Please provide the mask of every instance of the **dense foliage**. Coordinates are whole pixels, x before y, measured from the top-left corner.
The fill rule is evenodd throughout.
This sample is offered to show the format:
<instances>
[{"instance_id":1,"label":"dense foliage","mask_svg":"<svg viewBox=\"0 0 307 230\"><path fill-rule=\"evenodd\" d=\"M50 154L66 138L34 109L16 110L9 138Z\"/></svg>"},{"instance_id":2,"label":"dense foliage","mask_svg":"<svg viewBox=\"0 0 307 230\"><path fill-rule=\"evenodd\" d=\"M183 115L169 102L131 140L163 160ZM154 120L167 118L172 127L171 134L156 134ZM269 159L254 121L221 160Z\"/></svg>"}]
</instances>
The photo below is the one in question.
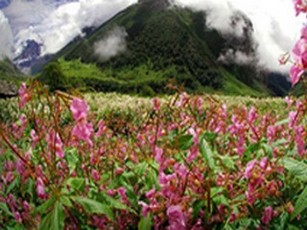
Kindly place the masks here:
<instances>
[{"instance_id":1,"label":"dense foliage","mask_svg":"<svg viewBox=\"0 0 307 230\"><path fill-rule=\"evenodd\" d=\"M56 55L53 59L62 58L73 63L80 60L79 68L86 72L86 62L96 66L100 72L99 76L103 75L112 69L116 74L110 75L106 78L101 79L94 75L87 75L82 78L74 78L74 81L99 91L106 88L113 91L122 92L123 76L129 74L130 78L124 79L127 86L127 92L132 93L143 91L160 93L161 89L165 92L170 92L164 87L166 82L173 80L178 86L183 85L188 92L197 92L208 90L234 95L267 95L275 93L268 89L254 63L248 63L244 65L224 65L217 60L221 54L229 49L239 50L253 56L254 48L251 35L239 39L232 35L223 36L215 30L207 28L205 22L206 14L202 12L193 12L187 9L176 8L168 9L153 9L145 4L137 4L128 8L86 36L73 41ZM126 33L126 50L106 60L96 55L95 43L107 38L114 28L122 28ZM252 32L252 24L249 28L245 29ZM73 69L67 69L68 72L73 72ZM141 75L136 74L141 69ZM274 87L279 89L279 84ZM142 89L146 84L146 90Z\"/></svg>"},{"instance_id":2,"label":"dense foliage","mask_svg":"<svg viewBox=\"0 0 307 230\"><path fill-rule=\"evenodd\" d=\"M51 97L46 90L35 83L28 88L24 83L20 89L19 105L22 113L19 120L11 124L1 125L1 133L0 226L5 229L26 229L30 228L49 229L137 229L191 229L253 229L257 228L286 229L306 229L307 212L306 193L307 154L306 143L307 135L306 100L298 100L288 99L285 106L289 112L259 112L257 107L233 106L230 111L226 104L219 103L212 97L192 97L184 93L162 101L156 98L152 100L152 107L142 111L134 110L119 116L111 112L104 115L92 114L85 100L59 92Z\"/></svg>"}]
</instances>

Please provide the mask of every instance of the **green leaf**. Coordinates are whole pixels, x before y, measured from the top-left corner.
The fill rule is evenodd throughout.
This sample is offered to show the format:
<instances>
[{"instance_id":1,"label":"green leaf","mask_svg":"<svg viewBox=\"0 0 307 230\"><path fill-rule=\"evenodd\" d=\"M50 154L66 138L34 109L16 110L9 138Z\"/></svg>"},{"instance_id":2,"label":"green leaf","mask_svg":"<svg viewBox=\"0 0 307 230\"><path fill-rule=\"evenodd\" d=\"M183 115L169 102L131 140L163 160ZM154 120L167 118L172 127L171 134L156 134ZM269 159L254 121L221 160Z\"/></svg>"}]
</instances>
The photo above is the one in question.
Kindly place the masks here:
<instances>
[{"instance_id":1,"label":"green leaf","mask_svg":"<svg viewBox=\"0 0 307 230\"><path fill-rule=\"evenodd\" d=\"M65 196L61 196L60 199L60 201L64 206L69 207L73 207L73 205L70 199L68 198L70 197Z\"/></svg>"},{"instance_id":2,"label":"green leaf","mask_svg":"<svg viewBox=\"0 0 307 230\"><path fill-rule=\"evenodd\" d=\"M303 163L305 162L294 160L296 159L288 158L284 158L283 160L285 168L293 175L297 178L303 182L307 182L307 164Z\"/></svg>"},{"instance_id":3,"label":"green leaf","mask_svg":"<svg viewBox=\"0 0 307 230\"><path fill-rule=\"evenodd\" d=\"M202 137L200 144L200 151L202 155L207 162L210 169L214 170L215 168L215 163L213 158L214 156L214 154L212 150L207 141L203 138Z\"/></svg>"},{"instance_id":4,"label":"green leaf","mask_svg":"<svg viewBox=\"0 0 307 230\"><path fill-rule=\"evenodd\" d=\"M218 135L216 134L218 133L207 132L204 134L204 138L209 142L214 142L216 139Z\"/></svg>"},{"instance_id":5,"label":"green leaf","mask_svg":"<svg viewBox=\"0 0 307 230\"><path fill-rule=\"evenodd\" d=\"M97 214L105 214L109 219L113 221L115 220L114 215L112 211L109 206L95 200L88 198L80 196L75 196L70 198L81 205L84 209L86 211L92 214L96 213Z\"/></svg>"},{"instance_id":6,"label":"green leaf","mask_svg":"<svg viewBox=\"0 0 307 230\"><path fill-rule=\"evenodd\" d=\"M56 202L54 206L54 209L50 212L44 217L43 218L39 227L40 230L50 229L55 230L60 230L64 228L65 215L63 207L60 203L61 202Z\"/></svg>"},{"instance_id":7,"label":"green leaf","mask_svg":"<svg viewBox=\"0 0 307 230\"><path fill-rule=\"evenodd\" d=\"M129 207L116 199L104 193L102 195L105 200L110 204L110 207L117 209L129 211L132 211Z\"/></svg>"},{"instance_id":8,"label":"green leaf","mask_svg":"<svg viewBox=\"0 0 307 230\"><path fill-rule=\"evenodd\" d=\"M193 144L193 136L191 135L181 135L183 136L179 136L177 140L179 145L179 149L182 150L188 150Z\"/></svg>"},{"instance_id":9,"label":"green leaf","mask_svg":"<svg viewBox=\"0 0 307 230\"><path fill-rule=\"evenodd\" d=\"M7 204L0 202L0 210L1 210L6 214L9 216L13 216L8 207Z\"/></svg>"},{"instance_id":10,"label":"green leaf","mask_svg":"<svg viewBox=\"0 0 307 230\"><path fill-rule=\"evenodd\" d=\"M223 167L224 165L227 169L234 170L236 169L236 164L233 158L234 157L231 157L227 155L223 156L224 155L217 155L217 157L222 161Z\"/></svg>"},{"instance_id":11,"label":"green leaf","mask_svg":"<svg viewBox=\"0 0 307 230\"><path fill-rule=\"evenodd\" d=\"M70 173L72 173L76 168L77 164L79 160L77 150L75 149L71 149L67 151L65 155L66 160L67 160Z\"/></svg>"},{"instance_id":12,"label":"green leaf","mask_svg":"<svg viewBox=\"0 0 307 230\"><path fill-rule=\"evenodd\" d=\"M141 221L140 219L138 226L138 230L151 230L152 226L152 218L150 217L141 217Z\"/></svg>"},{"instance_id":13,"label":"green leaf","mask_svg":"<svg viewBox=\"0 0 307 230\"><path fill-rule=\"evenodd\" d=\"M41 205L37 207L34 211L35 216L37 213L42 214L46 213L54 203L56 200L54 196L51 197L45 202Z\"/></svg>"},{"instance_id":14,"label":"green leaf","mask_svg":"<svg viewBox=\"0 0 307 230\"><path fill-rule=\"evenodd\" d=\"M244 153L243 153L245 157L249 158L249 155L255 152L260 149L261 146L259 142L255 143L254 143L248 146Z\"/></svg>"},{"instance_id":15,"label":"green leaf","mask_svg":"<svg viewBox=\"0 0 307 230\"><path fill-rule=\"evenodd\" d=\"M281 125L288 124L289 123L289 119L287 118L285 119L284 119L275 123L275 126L280 126Z\"/></svg>"},{"instance_id":16,"label":"green leaf","mask_svg":"<svg viewBox=\"0 0 307 230\"><path fill-rule=\"evenodd\" d=\"M202 200L195 202L193 205L193 219L197 218L199 217L199 213L202 208L204 207L205 203L205 201L203 200Z\"/></svg>"},{"instance_id":17,"label":"green leaf","mask_svg":"<svg viewBox=\"0 0 307 230\"><path fill-rule=\"evenodd\" d=\"M292 220L307 208L307 186L306 186L302 193L299 196L295 204L294 210L292 214L291 215L291 220Z\"/></svg>"},{"instance_id":18,"label":"green leaf","mask_svg":"<svg viewBox=\"0 0 307 230\"><path fill-rule=\"evenodd\" d=\"M66 183L68 185L73 189L76 191L84 191L85 185L85 179L83 178L71 178L67 180Z\"/></svg>"},{"instance_id":19,"label":"green leaf","mask_svg":"<svg viewBox=\"0 0 307 230\"><path fill-rule=\"evenodd\" d=\"M14 188L19 186L20 184L20 177L16 177L12 183L9 184L11 185L9 185L7 190L6 193L7 194L9 194Z\"/></svg>"}]
</instances>

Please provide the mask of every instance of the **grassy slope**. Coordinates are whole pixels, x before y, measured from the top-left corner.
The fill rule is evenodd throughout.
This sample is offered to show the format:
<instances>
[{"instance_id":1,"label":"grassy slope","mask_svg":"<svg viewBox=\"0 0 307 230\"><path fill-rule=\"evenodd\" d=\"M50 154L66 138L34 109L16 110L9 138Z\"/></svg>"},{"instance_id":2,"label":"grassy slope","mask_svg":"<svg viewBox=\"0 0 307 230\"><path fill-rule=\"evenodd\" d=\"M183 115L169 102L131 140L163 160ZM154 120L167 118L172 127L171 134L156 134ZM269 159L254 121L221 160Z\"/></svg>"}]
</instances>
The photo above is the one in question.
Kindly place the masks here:
<instances>
[{"instance_id":1,"label":"grassy slope","mask_svg":"<svg viewBox=\"0 0 307 230\"><path fill-rule=\"evenodd\" d=\"M270 93L264 85L255 80L249 86L236 78L234 74L228 71L215 62L215 56L212 51L216 50L222 41L218 34L213 32L209 36L204 35L203 15L193 13L187 10L153 11L135 6L131 6L100 27L90 36L73 42L64 48L57 56L71 61L67 62L63 60L60 61L63 72L70 80L74 87L79 87L99 91L115 91L125 93L136 93L150 96L154 94L167 92L165 86L171 78L179 85L184 85L187 92L213 92L236 95L268 96ZM128 34L128 51L104 63L93 55L93 44L101 38L115 26L124 26ZM213 44L210 40L219 41ZM84 63L94 63L92 66Z\"/></svg>"},{"instance_id":2,"label":"grassy slope","mask_svg":"<svg viewBox=\"0 0 307 230\"><path fill-rule=\"evenodd\" d=\"M5 60L0 61L0 80L4 80L18 82L22 80L25 80L24 76L12 63L12 62L7 59L3 59Z\"/></svg>"},{"instance_id":3,"label":"grassy slope","mask_svg":"<svg viewBox=\"0 0 307 230\"><path fill-rule=\"evenodd\" d=\"M147 110L152 107L152 103L151 98L145 97L113 93L85 93L84 97L90 105L91 111L100 116L111 113L116 113L120 115L144 115ZM249 107L254 106L262 113L270 112L268 113L284 114L288 113L286 103L280 98L259 98L244 96L228 96L203 94L202 97L204 100L205 104L213 101L218 104L226 104L230 110L238 106L245 106ZM0 99L0 121L7 121L10 119L16 120L20 114L19 113L17 104L18 102L17 98L5 99L7 100ZM159 98L164 102L170 100L173 96L164 96Z\"/></svg>"}]
</instances>

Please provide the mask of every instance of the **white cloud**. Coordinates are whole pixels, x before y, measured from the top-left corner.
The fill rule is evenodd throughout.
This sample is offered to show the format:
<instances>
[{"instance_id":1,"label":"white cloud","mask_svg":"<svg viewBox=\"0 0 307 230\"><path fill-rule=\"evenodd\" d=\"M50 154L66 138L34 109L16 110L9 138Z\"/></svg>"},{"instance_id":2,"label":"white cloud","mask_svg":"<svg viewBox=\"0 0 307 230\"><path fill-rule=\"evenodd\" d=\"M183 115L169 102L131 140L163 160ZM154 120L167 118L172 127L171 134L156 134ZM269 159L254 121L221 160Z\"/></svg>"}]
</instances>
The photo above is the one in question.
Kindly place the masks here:
<instances>
[{"instance_id":1,"label":"white cloud","mask_svg":"<svg viewBox=\"0 0 307 230\"><path fill-rule=\"evenodd\" d=\"M30 1L16 0L11 2L10 6L4 9L5 14L10 18L12 18L12 27L14 28L15 42L16 47L20 48L25 41L29 39L33 39L44 44L43 49L43 54L54 53L59 50L75 37L81 34L83 28L91 26L98 26L110 18L118 12L124 9L131 4L137 2L137 0L88 0L70 1L61 5L55 4L54 1L48 0L34 0Z\"/></svg>"},{"instance_id":2,"label":"white cloud","mask_svg":"<svg viewBox=\"0 0 307 230\"><path fill-rule=\"evenodd\" d=\"M94 44L94 52L102 61L106 61L111 58L125 51L126 49L126 42L125 38L127 34L124 28L116 27L108 33L103 39L99 41Z\"/></svg>"},{"instance_id":3,"label":"white cloud","mask_svg":"<svg viewBox=\"0 0 307 230\"><path fill-rule=\"evenodd\" d=\"M0 35L1 33L0 40L0 60L1 60L6 57L11 58L13 54L12 52L13 50L13 37L11 29L8 21L4 14L3 14L1 10L0 11Z\"/></svg>"},{"instance_id":4,"label":"white cloud","mask_svg":"<svg viewBox=\"0 0 307 230\"><path fill-rule=\"evenodd\" d=\"M177 4L184 6L190 7L197 10L205 10L209 12L207 20L208 25L222 32L229 32L229 20L235 11L240 10L252 21L254 30L253 37L254 40L257 44L257 54L260 58L258 64L271 70L284 72L289 70L289 66L280 66L277 60L280 55L291 50L294 43L298 38L300 29L304 20L303 17L297 18L296 19L292 0L209 0L205 1L201 0L175 0ZM235 31L241 33L237 30Z\"/></svg>"}]
</instances>

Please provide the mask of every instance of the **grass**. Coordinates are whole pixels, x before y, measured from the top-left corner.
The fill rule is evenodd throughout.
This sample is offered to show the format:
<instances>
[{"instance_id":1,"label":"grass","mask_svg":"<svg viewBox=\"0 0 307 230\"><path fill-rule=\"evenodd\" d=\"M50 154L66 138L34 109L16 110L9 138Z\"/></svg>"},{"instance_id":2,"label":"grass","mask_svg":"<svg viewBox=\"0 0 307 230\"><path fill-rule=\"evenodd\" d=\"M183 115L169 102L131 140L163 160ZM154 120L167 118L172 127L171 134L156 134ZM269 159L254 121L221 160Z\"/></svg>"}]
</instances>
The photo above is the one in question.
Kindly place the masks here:
<instances>
[{"instance_id":1,"label":"grass","mask_svg":"<svg viewBox=\"0 0 307 230\"><path fill-rule=\"evenodd\" d=\"M98 116L110 113L127 114L133 114L137 116L141 116L152 107L152 103L151 98L134 95L130 95L117 93L85 93L84 97L89 104L92 111ZM282 115L288 113L286 104L282 98L259 98L244 96L229 96L214 94L203 94L202 96L205 102L210 102L214 101L217 104L226 104L230 110L243 105L249 107L254 106L262 113L279 113ZM20 114L17 109L18 103L18 98L5 99L0 99L0 121L16 120ZM161 96L160 98L162 102L167 102L172 96Z\"/></svg>"}]
</instances>

